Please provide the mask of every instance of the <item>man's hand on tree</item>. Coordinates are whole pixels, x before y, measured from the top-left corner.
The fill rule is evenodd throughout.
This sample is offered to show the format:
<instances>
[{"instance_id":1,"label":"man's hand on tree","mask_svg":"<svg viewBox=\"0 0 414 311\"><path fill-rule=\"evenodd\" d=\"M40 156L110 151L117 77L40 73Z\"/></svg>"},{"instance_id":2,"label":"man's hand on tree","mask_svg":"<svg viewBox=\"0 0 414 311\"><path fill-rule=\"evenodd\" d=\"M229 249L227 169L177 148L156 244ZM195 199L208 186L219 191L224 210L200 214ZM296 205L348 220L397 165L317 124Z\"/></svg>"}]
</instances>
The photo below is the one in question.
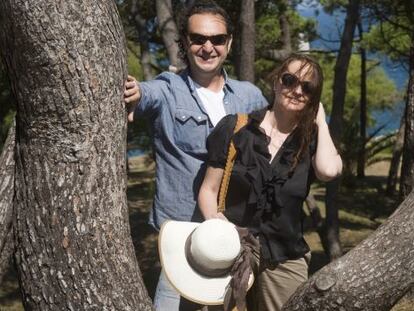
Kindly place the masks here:
<instances>
[{"instance_id":1,"label":"man's hand on tree","mask_svg":"<svg viewBox=\"0 0 414 311\"><path fill-rule=\"evenodd\" d=\"M134 113L135 107L140 99L141 98L141 94L138 81L132 76L128 75L127 81L125 83L124 100L128 107L128 122L132 122L134 118Z\"/></svg>"}]
</instances>

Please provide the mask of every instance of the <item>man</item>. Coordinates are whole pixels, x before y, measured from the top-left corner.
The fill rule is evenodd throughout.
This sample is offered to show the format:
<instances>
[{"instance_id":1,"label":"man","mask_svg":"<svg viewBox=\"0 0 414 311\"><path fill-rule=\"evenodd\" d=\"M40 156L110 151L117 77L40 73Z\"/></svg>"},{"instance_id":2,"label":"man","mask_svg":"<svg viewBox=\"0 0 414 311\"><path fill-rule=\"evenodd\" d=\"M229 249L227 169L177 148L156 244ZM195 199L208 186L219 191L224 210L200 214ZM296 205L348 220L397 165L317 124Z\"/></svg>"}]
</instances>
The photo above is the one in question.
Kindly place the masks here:
<instances>
[{"instance_id":1,"label":"man","mask_svg":"<svg viewBox=\"0 0 414 311\"><path fill-rule=\"evenodd\" d=\"M193 221L201 221L202 217L197 205L197 196L205 171L204 163L207 157L206 142L207 136L223 116L240 112L248 112L264 107L267 103L259 89L250 83L237 81L229 78L223 68L223 64L229 52L232 41L232 27L227 13L213 1L195 1L193 5L182 12L182 17L179 24L181 55L189 67L180 74L165 72L159 75L155 80L137 83L130 75L126 83L125 102L133 105L128 117L130 123L137 116L145 116L151 120L156 164L156 191L149 222L157 231L165 220ZM189 302L179 297L178 293L173 290L166 279L165 274L161 273L155 296L154 302L156 310L193 310Z\"/></svg>"}]
</instances>

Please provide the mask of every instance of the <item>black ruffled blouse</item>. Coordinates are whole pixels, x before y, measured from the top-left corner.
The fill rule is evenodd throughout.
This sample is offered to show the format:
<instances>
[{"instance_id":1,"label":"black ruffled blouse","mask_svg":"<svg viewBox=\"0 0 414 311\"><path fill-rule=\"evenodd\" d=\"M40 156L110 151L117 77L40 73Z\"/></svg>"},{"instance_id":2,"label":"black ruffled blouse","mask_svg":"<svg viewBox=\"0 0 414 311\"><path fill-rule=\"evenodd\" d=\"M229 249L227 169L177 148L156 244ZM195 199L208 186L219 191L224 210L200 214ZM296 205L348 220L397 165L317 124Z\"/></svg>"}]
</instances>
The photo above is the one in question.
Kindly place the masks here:
<instances>
[{"instance_id":1,"label":"black ruffled blouse","mask_svg":"<svg viewBox=\"0 0 414 311\"><path fill-rule=\"evenodd\" d=\"M299 139L295 130L288 136L274 158L269 164L271 156L267 149L270 139L260 126L268 108L249 114L249 122L238 133L233 134L236 121L236 115L228 115L219 122L207 140L208 154L208 165L218 168L224 168L229 144L231 137L238 152L234 165L227 194L225 215L229 220L237 225L249 228L252 233L260 238L261 250L261 257L273 265L291 259L298 259L308 252L309 248L303 237L302 221L304 216L302 206L309 192L311 182L314 178L314 174L311 159L316 150L316 132L308 151L300 160L293 173L291 169L295 152L299 147Z\"/></svg>"}]
</instances>

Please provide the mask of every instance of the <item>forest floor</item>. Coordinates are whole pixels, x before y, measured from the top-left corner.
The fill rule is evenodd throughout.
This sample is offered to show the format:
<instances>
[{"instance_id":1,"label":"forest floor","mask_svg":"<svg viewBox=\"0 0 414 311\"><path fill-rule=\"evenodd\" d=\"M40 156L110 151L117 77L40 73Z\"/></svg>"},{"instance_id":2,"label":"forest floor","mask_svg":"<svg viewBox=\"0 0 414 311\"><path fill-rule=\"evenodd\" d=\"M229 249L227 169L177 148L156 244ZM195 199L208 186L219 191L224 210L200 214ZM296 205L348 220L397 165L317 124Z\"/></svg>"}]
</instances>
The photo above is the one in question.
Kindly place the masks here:
<instances>
[{"instance_id":1,"label":"forest floor","mask_svg":"<svg viewBox=\"0 0 414 311\"><path fill-rule=\"evenodd\" d=\"M388 162L381 162L367 168L365 178L361 180L356 179L350 184L342 187L339 199L340 235L342 245L345 252L351 249L376 229L395 209L398 205L396 198L390 198L384 195L388 166ZM128 180L128 190L127 194L130 217L131 230L137 256L145 284L151 297L153 297L160 269L158 258L157 239L157 233L147 224L148 214L151 206L154 189L154 165L141 156L130 160L130 172ZM23 310L17 283L15 271L11 268L0 287L0 311L12 311ZM312 258L309 273L313 273L329 262L323 250L318 236L313 227L309 216L305 220L305 237L312 251ZM322 184L316 184L311 188L323 217L325 210L324 200L325 189ZM414 301L403 298L391 311L414 311Z\"/></svg>"}]
</instances>

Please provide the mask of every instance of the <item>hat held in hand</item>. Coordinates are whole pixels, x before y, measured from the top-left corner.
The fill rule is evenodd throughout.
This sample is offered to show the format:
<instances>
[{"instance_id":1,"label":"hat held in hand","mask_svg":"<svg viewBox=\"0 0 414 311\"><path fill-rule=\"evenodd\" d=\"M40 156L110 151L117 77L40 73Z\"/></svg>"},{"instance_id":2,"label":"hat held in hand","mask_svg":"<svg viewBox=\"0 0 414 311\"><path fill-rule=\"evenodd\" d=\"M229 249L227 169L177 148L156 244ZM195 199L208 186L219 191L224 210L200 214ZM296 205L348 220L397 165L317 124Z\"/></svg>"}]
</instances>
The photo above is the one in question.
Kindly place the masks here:
<instances>
[{"instance_id":1,"label":"hat held in hand","mask_svg":"<svg viewBox=\"0 0 414 311\"><path fill-rule=\"evenodd\" d=\"M159 250L161 263L168 280L181 295L189 300L206 305L222 305L231 278L230 271L234 262L241 251L240 239L234 224L220 219L211 219L201 223L174 221L166 221L161 228L159 239ZM253 284L253 274L250 274L249 287Z\"/></svg>"}]
</instances>

